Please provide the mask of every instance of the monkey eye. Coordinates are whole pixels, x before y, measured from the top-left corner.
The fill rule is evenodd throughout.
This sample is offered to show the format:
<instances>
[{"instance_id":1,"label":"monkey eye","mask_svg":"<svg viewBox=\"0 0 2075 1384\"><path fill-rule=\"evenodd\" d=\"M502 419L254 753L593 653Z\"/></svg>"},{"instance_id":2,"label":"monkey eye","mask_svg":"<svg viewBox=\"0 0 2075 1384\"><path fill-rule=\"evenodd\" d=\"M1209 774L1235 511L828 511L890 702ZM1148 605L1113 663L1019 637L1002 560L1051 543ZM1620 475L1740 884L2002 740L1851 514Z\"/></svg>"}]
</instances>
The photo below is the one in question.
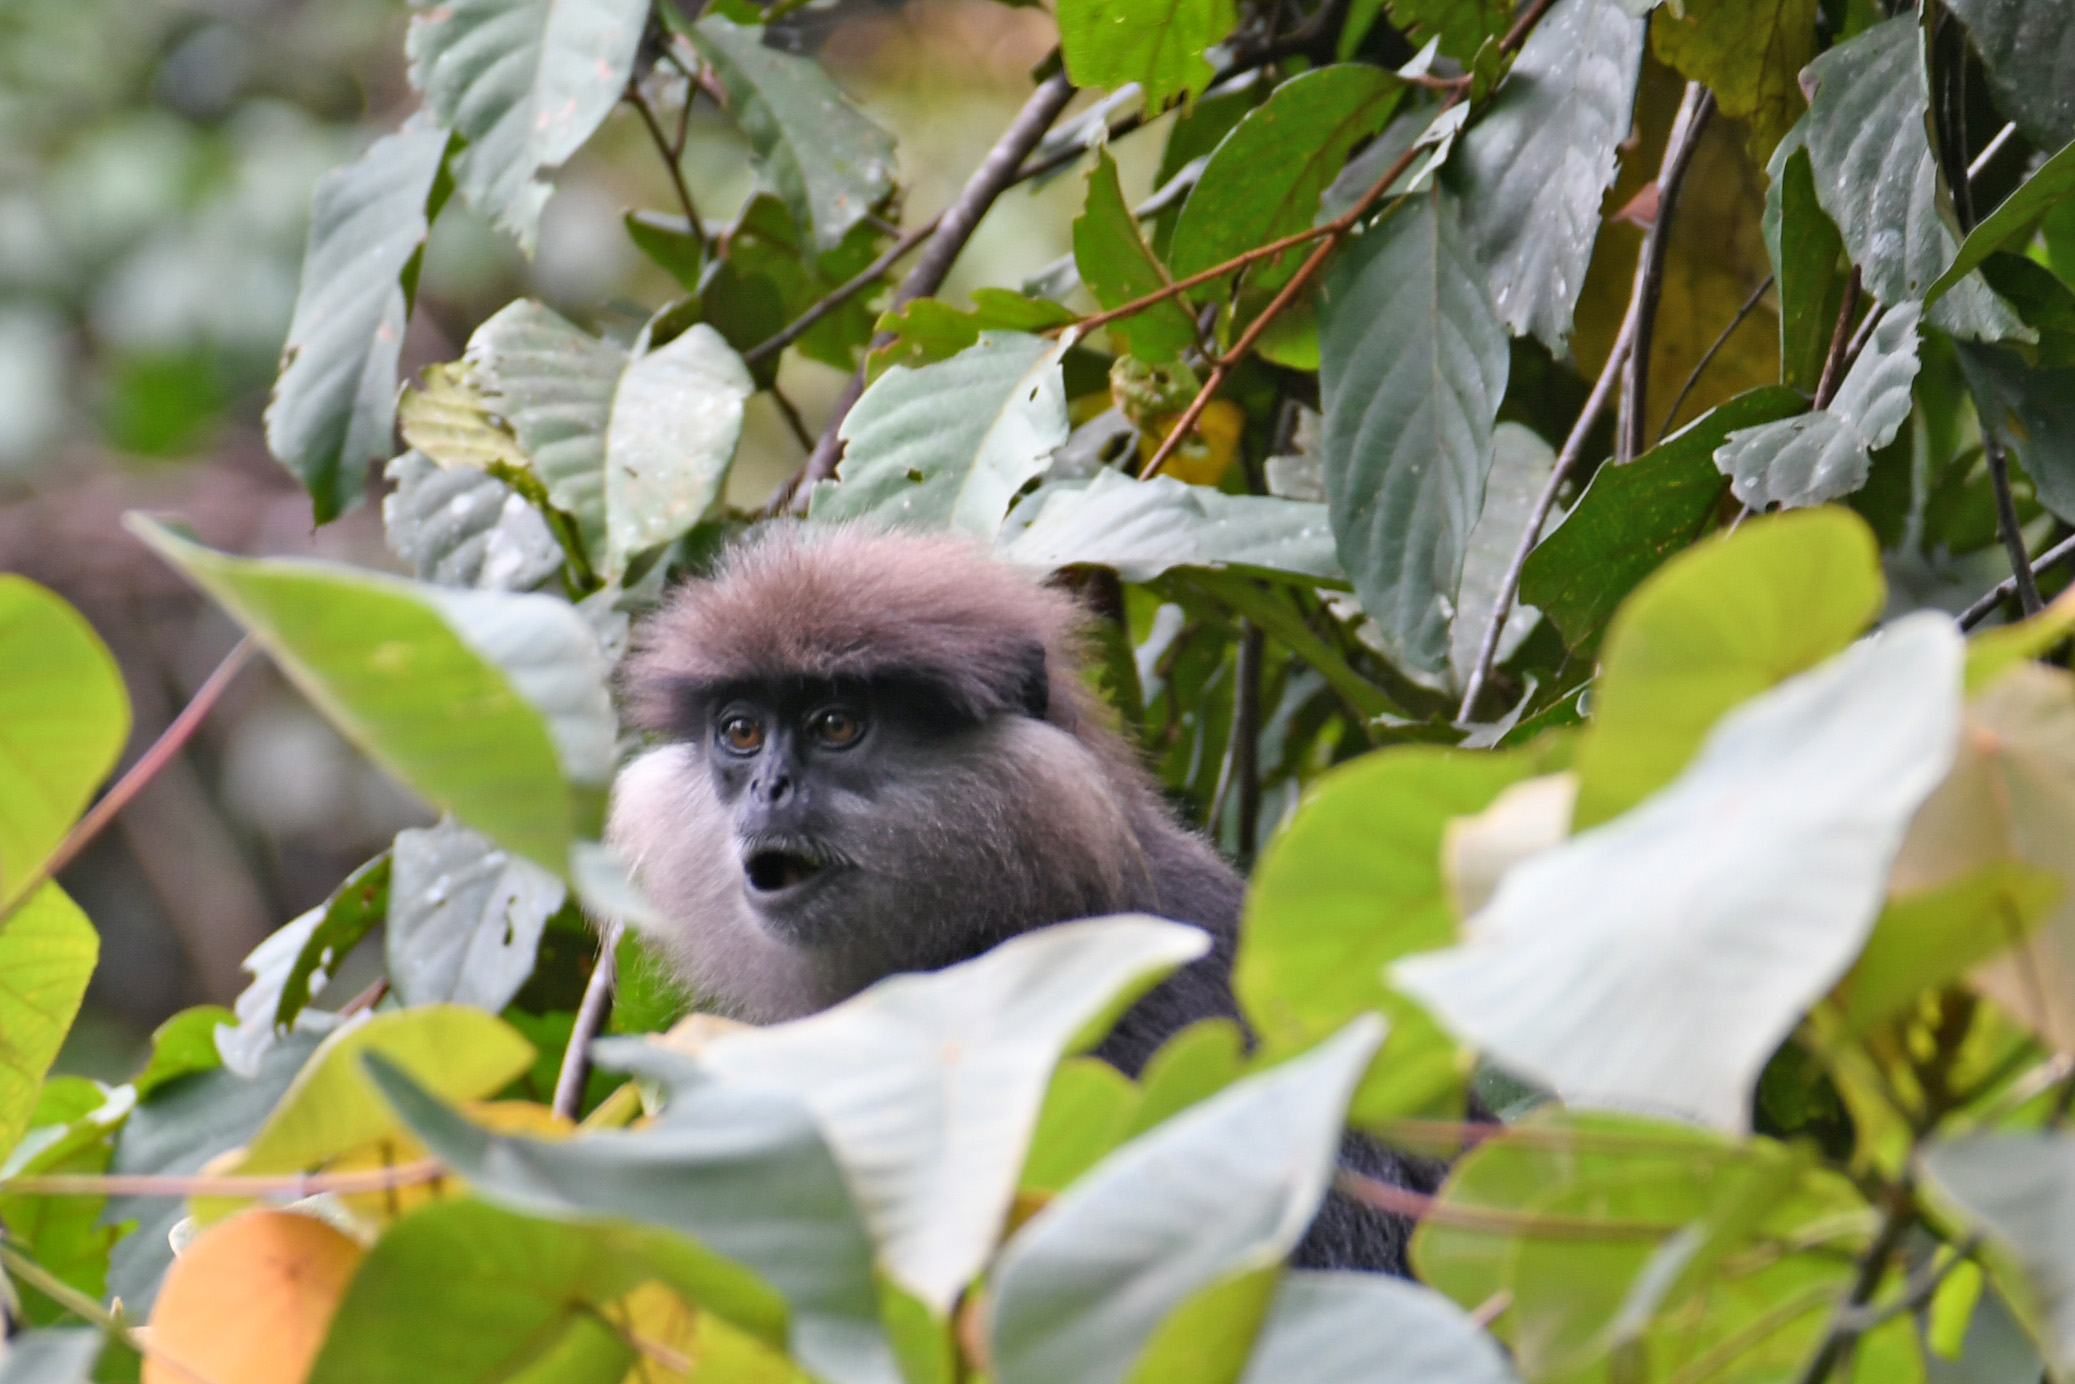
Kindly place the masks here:
<instances>
[{"instance_id":1,"label":"monkey eye","mask_svg":"<svg viewBox=\"0 0 2075 1384\"><path fill-rule=\"evenodd\" d=\"M830 748L843 748L855 743L863 735L864 725L862 717L844 707L834 706L819 710L809 719L808 731L818 743Z\"/></svg>"},{"instance_id":2,"label":"monkey eye","mask_svg":"<svg viewBox=\"0 0 2075 1384\"><path fill-rule=\"evenodd\" d=\"M756 752L762 745L764 737L763 727L754 717L741 713L733 713L722 719L718 728L721 741L729 750L745 755Z\"/></svg>"}]
</instances>

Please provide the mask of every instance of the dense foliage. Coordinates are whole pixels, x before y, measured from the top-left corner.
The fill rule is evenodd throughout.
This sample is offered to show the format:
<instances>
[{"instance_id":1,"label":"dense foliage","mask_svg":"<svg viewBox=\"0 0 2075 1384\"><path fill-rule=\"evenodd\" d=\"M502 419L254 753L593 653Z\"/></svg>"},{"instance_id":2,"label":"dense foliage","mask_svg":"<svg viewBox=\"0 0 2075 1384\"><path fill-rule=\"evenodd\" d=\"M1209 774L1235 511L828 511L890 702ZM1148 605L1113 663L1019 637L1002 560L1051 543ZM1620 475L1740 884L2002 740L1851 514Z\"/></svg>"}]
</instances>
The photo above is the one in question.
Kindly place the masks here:
<instances>
[{"instance_id":1,"label":"dense foliage","mask_svg":"<svg viewBox=\"0 0 2075 1384\"><path fill-rule=\"evenodd\" d=\"M102 1381L944 1381L2028 1381L2075 1372L2075 678L2061 664L2075 596L2046 605L2075 517L2075 3L1983 0L1884 14L1862 0L1320 1L1058 0L1059 55L953 205L903 229L897 149L812 59L765 40L790 9L733 0L467 0L417 11L406 41L421 111L320 183L267 437L326 522L363 501L379 462L388 541L417 577L213 551L162 518L131 527L251 636L163 742L89 811L129 729L122 678L87 622L41 586L0 576L0 1170L8 1384ZM614 766L634 748L610 696L630 621L748 524L791 519L946 528L1077 588L1101 617L1093 678L1185 813L1253 869L1237 981L1251 1034L1219 1020L1184 1031L1135 1082L1075 1052L1202 938L1153 918L1098 919L1041 931L944 973L893 979L810 1021L751 1031L693 1014L636 939L645 904L597 833ZM439 810L255 951L237 1008L182 1012L126 1085L47 1076L96 960L96 931L51 877L178 745L252 648L262 649L343 733ZM530 247L554 178L621 102L639 114L677 205L628 213L625 233L682 291L618 335L522 298L477 324L461 358L396 379L427 236L455 197ZM1457 1163L1435 1198L1344 1179L1350 1192L1420 1217L1414 1282L1284 1269L1352 1126ZM755 511L727 501L746 409L791 355L854 374L797 475ZM1022 285L935 297L975 225L1030 180L1085 175L1071 256ZM760 189L726 225L700 219L681 155L695 101L739 125ZM326 983L378 928L386 978L332 1010ZM1117 152L1163 140L1149 197L1128 197ZM1463 1122L1473 1088L1501 1121Z\"/></svg>"}]
</instances>

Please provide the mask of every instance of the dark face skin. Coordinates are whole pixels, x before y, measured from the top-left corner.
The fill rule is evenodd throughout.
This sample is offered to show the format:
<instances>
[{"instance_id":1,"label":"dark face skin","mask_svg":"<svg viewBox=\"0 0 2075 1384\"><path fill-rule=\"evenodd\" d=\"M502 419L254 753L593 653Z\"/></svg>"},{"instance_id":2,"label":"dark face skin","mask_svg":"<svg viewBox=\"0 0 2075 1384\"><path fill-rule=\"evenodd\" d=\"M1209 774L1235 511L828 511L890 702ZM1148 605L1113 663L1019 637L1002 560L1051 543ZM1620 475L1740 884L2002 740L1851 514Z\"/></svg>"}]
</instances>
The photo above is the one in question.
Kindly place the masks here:
<instances>
[{"instance_id":1,"label":"dark face skin","mask_svg":"<svg viewBox=\"0 0 2075 1384\"><path fill-rule=\"evenodd\" d=\"M840 684L815 679L721 687L702 699L705 751L716 795L730 819L750 904L775 927L810 945L817 940L815 918L825 914L862 867L846 847L856 835L852 825L870 810L880 785L963 730L956 716L924 691L880 683Z\"/></svg>"}]
</instances>

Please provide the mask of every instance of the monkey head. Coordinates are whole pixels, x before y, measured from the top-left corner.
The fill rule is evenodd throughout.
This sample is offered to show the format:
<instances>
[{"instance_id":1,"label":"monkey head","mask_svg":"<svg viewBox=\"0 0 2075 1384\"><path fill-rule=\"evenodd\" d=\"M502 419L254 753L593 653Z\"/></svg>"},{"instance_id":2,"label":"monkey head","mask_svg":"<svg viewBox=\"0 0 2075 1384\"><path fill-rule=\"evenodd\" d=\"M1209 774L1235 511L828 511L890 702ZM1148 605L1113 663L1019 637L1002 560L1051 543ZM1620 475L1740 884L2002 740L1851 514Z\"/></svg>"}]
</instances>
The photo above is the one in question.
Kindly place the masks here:
<instances>
[{"instance_id":1,"label":"monkey head","mask_svg":"<svg viewBox=\"0 0 2075 1384\"><path fill-rule=\"evenodd\" d=\"M659 940L700 999L739 1018L768 1022L825 1007L888 973L950 965L1032 926L1151 905L1155 895L1136 822L1159 811L1130 753L1102 724L1079 673L1080 614L1071 601L962 540L841 528L774 527L736 546L710 580L687 583L642 628L625 677L632 719L664 741L629 766L615 787L608 833L669 925Z\"/></svg>"}]
</instances>

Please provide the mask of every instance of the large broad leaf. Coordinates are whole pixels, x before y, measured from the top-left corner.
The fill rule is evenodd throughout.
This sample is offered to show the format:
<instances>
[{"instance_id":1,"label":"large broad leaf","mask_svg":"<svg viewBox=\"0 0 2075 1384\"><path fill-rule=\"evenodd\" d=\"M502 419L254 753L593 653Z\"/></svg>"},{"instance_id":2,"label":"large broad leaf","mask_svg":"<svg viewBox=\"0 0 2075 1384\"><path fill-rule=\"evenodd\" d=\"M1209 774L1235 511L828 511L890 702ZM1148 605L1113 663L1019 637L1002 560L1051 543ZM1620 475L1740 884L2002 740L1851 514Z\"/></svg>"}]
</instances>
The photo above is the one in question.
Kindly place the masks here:
<instances>
[{"instance_id":1,"label":"large broad leaf","mask_svg":"<svg viewBox=\"0 0 2075 1384\"><path fill-rule=\"evenodd\" d=\"M523 858L514 857L483 836L449 820L430 829L402 831L396 836L384 948L391 987L405 1006L452 1002L498 1013L533 973L539 941L548 918L562 906L568 890L561 880Z\"/></svg>"},{"instance_id":2,"label":"large broad leaf","mask_svg":"<svg viewBox=\"0 0 2075 1384\"><path fill-rule=\"evenodd\" d=\"M2075 515L2075 368L2032 366L2013 349L1962 342L1956 344L1960 361L1972 391L1981 424L2022 459L2039 501L2058 516Z\"/></svg>"},{"instance_id":3,"label":"large broad leaf","mask_svg":"<svg viewBox=\"0 0 2075 1384\"><path fill-rule=\"evenodd\" d=\"M1426 1014L1385 984L1384 967L1400 957L1449 945L1458 935L1440 865L1443 841L1449 820L1483 811L1506 788L1537 770L1531 753L1476 753L1408 746L1364 757L1320 777L1264 855L1249 890L1235 975L1235 991L1265 1054L1271 1057L1302 1051L1365 1011L1382 1011L1392 1023L1384 1054L1355 1096L1354 1115L1364 1121L1417 1111L1458 1095L1464 1075L1455 1045Z\"/></svg>"},{"instance_id":4,"label":"large broad leaf","mask_svg":"<svg viewBox=\"0 0 2075 1384\"><path fill-rule=\"evenodd\" d=\"M31 1121L44 1078L75 1018L98 955L99 938L91 923L55 882L44 884L21 904L0 935L0 1150L12 1151Z\"/></svg>"},{"instance_id":5,"label":"large broad leaf","mask_svg":"<svg viewBox=\"0 0 2075 1384\"><path fill-rule=\"evenodd\" d=\"M8 1178L54 1174L103 1175L113 1151L113 1137L136 1104L135 1087L108 1088L82 1077L54 1076L44 1080L28 1132L0 1166ZM110 1251L118 1237L113 1228L100 1224L106 1198L93 1195L43 1195L0 1191L0 1217L7 1225L10 1244L65 1283L95 1300L105 1299ZM18 1323L41 1325L64 1320L69 1314L52 1298L33 1292L22 1294L13 1313ZM9 1339L10 1358L21 1338Z\"/></svg>"},{"instance_id":6,"label":"large broad leaf","mask_svg":"<svg viewBox=\"0 0 2075 1384\"><path fill-rule=\"evenodd\" d=\"M811 509L816 520L870 519L886 525L949 530L984 539L993 539L1019 489L1043 471L1051 452L1065 441L1069 431L1060 363L1064 346L1020 332L984 332L975 345L942 362L917 369L890 367L847 414L840 431L847 448L834 485L817 489Z\"/></svg>"},{"instance_id":7,"label":"large broad leaf","mask_svg":"<svg viewBox=\"0 0 2075 1384\"><path fill-rule=\"evenodd\" d=\"M584 1345L596 1346L610 1366L600 1374L553 1372L555 1379L644 1377L632 1350L613 1328L622 1313L605 1311L646 1280L660 1280L700 1307L722 1302L729 1320L753 1324L760 1339L783 1339L783 1305L751 1276L669 1233L621 1224L533 1219L472 1200L432 1204L398 1222L379 1239L344 1296L309 1378L312 1384L362 1384L376 1380L411 1380L415 1384L475 1384L536 1375L513 1371L568 1357Z\"/></svg>"},{"instance_id":8,"label":"large broad leaf","mask_svg":"<svg viewBox=\"0 0 2075 1384\"><path fill-rule=\"evenodd\" d=\"M622 374L612 403L606 438L605 497L607 523L606 576L619 579L634 556L676 539L697 524L720 495L741 431L744 404L755 387L740 357L712 327L700 322L656 350L636 357Z\"/></svg>"},{"instance_id":9,"label":"large broad leaf","mask_svg":"<svg viewBox=\"0 0 2075 1384\"><path fill-rule=\"evenodd\" d=\"M1768 167L1770 182L1762 225L1776 280L1779 305L1781 383L1811 395L1818 389L1847 282L1843 239L1818 201L1810 157L1798 128L1779 144Z\"/></svg>"},{"instance_id":10,"label":"large broad leaf","mask_svg":"<svg viewBox=\"0 0 2075 1384\"><path fill-rule=\"evenodd\" d=\"M1650 578L1620 610L1610 634L1594 699L1592 730L1577 755L1581 783L1574 821L1583 829L1626 810L1677 776L1717 718L1729 708L1842 650L1879 615L1885 595L1876 542L1864 523L1845 510L1821 509L1750 523L1727 539L1698 547Z\"/></svg>"},{"instance_id":11,"label":"large broad leaf","mask_svg":"<svg viewBox=\"0 0 2075 1384\"><path fill-rule=\"evenodd\" d=\"M1974 45L1988 69L1991 87L1999 110L2017 124L2028 140L2044 149L2054 149L2075 139L2075 28L2071 28L2071 14L2065 5L2027 0L1955 0L1951 7L1966 23Z\"/></svg>"},{"instance_id":12,"label":"large broad leaf","mask_svg":"<svg viewBox=\"0 0 2075 1384\"><path fill-rule=\"evenodd\" d=\"M893 138L853 108L816 61L764 45L762 28L738 25L716 15L701 20L687 32L726 90L730 112L751 143L763 177L785 202L797 227L823 252L837 247L848 231L892 192L895 167Z\"/></svg>"},{"instance_id":13,"label":"large broad leaf","mask_svg":"<svg viewBox=\"0 0 2075 1384\"><path fill-rule=\"evenodd\" d=\"M125 686L113 656L80 614L56 594L24 577L0 573L0 710L0 915L64 837L114 763L129 733L130 713Z\"/></svg>"},{"instance_id":14,"label":"large broad leaf","mask_svg":"<svg viewBox=\"0 0 2075 1384\"><path fill-rule=\"evenodd\" d=\"M1392 657L1408 668L1434 673L1446 666L1451 618L1469 534L1478 519L1492 455L1492 426L1508 375L1508 352L1476 262L1464 243L1451 196L1432 187L1349 245L1327 274L1319 303L1326 486L1340 560Z\"/></svg>"},{"instance_id":15,"label":"large broad leaf","mask_svg":"<svg viewBox=\"0 0 2075 1384\"><path fill-rule=\"evenodd\" d=\"M1264 578L1298 578L1312 584L1344 586L1325 505L1270 497L1231 495L1164 476L1141 482L1105 468L1084 485L1059 484L1038 492L1016 516L1028 524L1002 532L1001 553L1011 561L1046 570L1081 564L1108 566L1129 582L1146 583L1175 568L1237 569Z\"/></svg>"},{"instance_id":16,"label":"large broad leaf","mask_svg":"<svg viewBox=\"0 0 2075 1384\"><path fill-rule=\"evenodd\" d=\"M606 666L590 628L568 604L546 596L448 590L318 562L236 558L207 549L140 515L129 517L129 528L211 595L267 648L284 672L346 737L434 803L557 874L567 870L567 847L592 813L610 772L615 723L605 687Z\"/></svg>"},{"instance_id":17,"label":"large broad leaf","mask_svg":"<svg viewBox=\"0 0 2075 1384\"><path fill-rule=\"evenodd\" d=\"M416 449L393 458L384 472L395 488L383 500L384 533L391 549L411 565L419 579L439 585L515 591L535 589L563 568L564 554L542 513L496 476L464 466L444 470Z\"/></svg>"},{"instance_id":18,"label":"large broad leaf","mask_svg":"<svg viewBox=\"0 0 2075 1384\"><path fill-rule=\"evenodd\" d=\"M2032 1322L2048 1357L2064 1369L2075 1364L2075 1140L2063 1132L1977 1136L1936 1143L1921 1156L1920 1166L1937 1201L1962 1224L1986 1235L2000 1286Z\"/></svg>"},{"instance_id":19,"label":"large broad leaf","mask_svg":"<svg viewBox=\"0 0 2075 1384\"><path fill-rule=\"evenodd\" d=\"M1239 1384L1282 1384L1299 1379L1311 1384L1509 1384L1516 1378L1502 1351L1463 1310L1427 1287L1378 1274L1299 1271L1284 1276Z\"/></svg>"},{"instance_id":20,"label":"large broad leaf","mask_svg":"<svg viewBox=\"0 0 2075 1384\"><path fill-rule=\"evenodd\" d=\"M1307 71L1280 85L1265 103L1249 112L1215 150L1184 207L1171 241L1170 258L1176 275L1185 277L1206 270L1254 247L1306 229L1318 214L1320 197L1342 169L1354 144L1381 129L1399 102L1405 85L1389 73L1367 65L1341 64ZM1314 246L1307 244L1247 271L1249 283L1272 288L1285 281Z\"/></svg>"},{"instance_id":21,"label":"large broad leaf","mask_svg":"<svg viewBox=\"0 0 2075 1384\"><path fill-rule=\"evenodd\" d=\"M21 1331L9 1339L4 1364L0 1364L0 1384L89 1384L96 1361L104 1349L106 1338L97 1326L54 1326Z\"/></svg>"},{"instance_id":22,"label":"large broad leaf","mask_svg":"<svg viewBox=\"0 0 2075 1384\"><path fill-rule=\"evenodd\" d=\"M221 1155L244 1144L261 1125L320 1040L314 1034L298 1032L264 1054L256 1077L247 1080L224 1068L202 1071L168 1082L139 1103L118 1134L111 1174L193 1174ZM188 1214L184 1202L173 1197L112 1197L102 1219L107 1225L135 1222L137 1227L118 1241L111 1255L107 1286L138 1319L149 1315L161 1279L174 1256L168 1233Z\"/></svg>"},{"instance_id":23,"label":"large broad leaf","mask_svg":"<svg viewBox=\"0 0 2075 1384\"><path fill-rule=\"evenodd\" d=\"M560 166L583 145L624 93L648 16L648 0L454 0L419 12L406 38L411 80L438 121L467 140L451 161L455 181L473 205L513 233L530 254L550 188L538 175Z\"/></svg>"},{"instance_id":24,"label":"large broad leaf","mask_svg":"<svg viewBox=\"0 0 2075 1384\"><path fill-rule=\"evenodd\" d=\"M1918 370L1918 307L1906 301L1885 312L1827 408L1733 432L1715 454L1716 466L1732 480L1732 493L1750 509L1796 508L1822 504L1858 490L1868 480L1873 452L1891 442L1912 408L1911 387Z\"/></svg>"},{"instance_id":25,"label":"large broad leaf","mask_svg":"<svg viewBox=\"0 0 2075 1384\"><path fill-rule=\"evenodd\" d=\"M989 1256L999 1238L1052 1069L1068 1041L1105 1010L1122 989L1203 954L1209 939L1198 929L1148 918L1116 918L1062 924L1012 939L974 960L932 974L890 977L832 1010L779 1027L724 1037L703 1054L700 1065L734 1082L794 1095L812 1111L849 1180L888 1273L929 1308L946 1315Z\"/></svg>"},{"instance_id":26,"label":"large broad leaf","mask_svg":"<svg viewBox=\"0 0 2075 1384\"><path fill-rule=\"evenodd\" d=\"M327 909L320 907L308 910L272 933L246 956L240 966L252 979L235 1000L235 1025L225 1024L215 1030L212 1044L222 1064L243 1077L256 1076L262 1056L274 1046L280 1029L291 1027L293 1021L276 1026L289 978L303 952L326 920ZM323 989L322 977L304 977L305 994Z\"/></svg>"},{"instance_id":27,"label":"large broad leaf","mask_svg":"<svg viewBox=\"0 0 2075 1384\"><path fill-rule=\"evenodd\" d=\"M1843 974L1870 931L1909 818L1953 762L1958 729L1962 644L1948 617L1925 612L1725 716L1685 775L1624 818L1585 833L1509 872L1459 948L1398 963L1395 978L1456 1032L1506 1066L1552 1085L1571 1104L1667 1113L1736 1131L1747 1127L1756 1075L1805 1009Z\"/></svg>"},{"instance_id":28,"label":"large broad leaf","mask_svg":"<svg viewBox=\"0 0 2075 1384\"><path fill-rule=\"evenodd\" d=\"M1530 35L1490 111L1465 137L1462 164L1466 230L1479 256L1490 268L1491 293L1501 321L1516 335L1532 333L1562 355L1599 226L1601 200L1616 171L1616 147L1629 133L1645 27L1615 0L1556 0Z\"/></svg>"},{"instance_id":29,"label":"large broad leaf","mask_svg":"<svg viewBox=\"0 0 2075 1384\"><path fill-rule=\"evenodd\" d=\"M1106 149L1100 150L1090 171L1084 211L1073 223L1074 262L1081 279L1103 308L1115 308L1162 289L1171 279L1142 236L1136 215L1123 196L1115 164ZM1171 362L1196 342L1195 325L1188 309L1179 299L1170 299L1120 321L1112 330L1125 336L1131 356L1155 365Z\"/></svg>"},{"instance_id":30,"label":"large broad leaf","mask_svg":"<svg viewBox=\"0 0 2075 1384\"><path fill-rule=\"evenodd\" d=\"M396 1069L370 1063L377 1083L415 1134L488 1200L531 1215L612 1217L673 1230L756 1274L786 1301L790 1317L787 1348L807 1369L834 1384L894 1384L899 1374L879 1320L872 1245L838 1167L807 1108L794 1097L714 1079L687 1059L633 1039L596 1044L594 1054L603 1065L664 1081L670 1090L663 1114L640 1132L602 1132L555 1142L494 1134L455 1115ZM762 1311L753 1321L729 1317L752 1332L766 1328ZM742 1310L732 1301L707 1301L723 1316Z\"/></svg>"},{"instance_id":31,"label":"large broad leaf","mask_svg":"<svg viewBox=\"0 0 2075 1384\"><path fill-rule=\"evenodd\" d=\"M1063 0L1057 12L1061 51L1069 78L1078 86L1117 90L1133 82L1141 85L1147 106L1157 111L1176 95L1200 96L1216 72L1204 52L1230 34L1238 20L1232 0Z\"/></svg>"},{"instance_id":32,"label":"large broad leaf","mask_svg":"<svg viewBox=\"0 0 2075 1384\"><path fill-rule=\"evenodd\" d=\"M1925 128L1927 101L1916 18L1905 14L1875 26L1819 56L1806 70L1816 87L1804 131L1818 198L1839 231L1868 291L1890 307L1923 297L1954 257L1959 242L1938 211L1938 170ZM1977 277L1957 284L1927 313L1929 323L1960 336L1996 340L2022 330L2022 325Z\"/></svg>"},{"instance_id":33,"label":"large broad leaf","mask_svg":"<svg viewBox=\"0 0 2075 1384\"><path fill-rule=\"evenodd\" d=\"M2021 661L1969 700L1959 758L1951 774L1917 814L1897 864L1893 886L1898 894L1945 887L2003 862L2019 862L2051 872L2063 882L2062 894L2038 931L2020 941L2012 931L1998 927L1993 938L2018 944L2014 950L1976 974L1977 983L2056 1048L2075 1051L2075 860L2065 846L2075 828L2075 682L2066 671Z\"/></svg>"},{"instance_id":34,"label":"large broad leaf","mask_svg":"<svg viewBox=\"0 0 2075 1384\"><path fill-rule=\"evenodd\" d=\"M1449 666L1456 685L1461 687L1475 661L1503 579L1523 538L1534 507L1554 470L1555 454L1546 442L1524 424L1506 422L1495 428L1493 462L1486 486L1481 512L1468 540L1455 605L1457 616L1451 630ZM1495 655L1499 663L1510 657L1537 622L1541 613L1530 604L1517 602L1510 608ZM1563 517L1554 510L1545 518L1542 533Z\"/></svg>"},{"instance_id":35,"label":"large broad leaf","mask_svg":"<svg viewBox=\"0 0 2075 1384\"><path fill-rule=\"evenodd\" d=\"M1753 154L1763 161L1806 106L1796 82L1801 68L1815 54L1817 0L1691 0L1677 10L1661 7L1652 18L1652 42L1658 57L1688 78L1706 85L1715 96L1721 113L1745 122Z\"/></svg>"},{"instance_id":36,"label":"large broad leaf","mask_svg":"<svg viewBox=\"0 0 2075 1384\"><path fill-rule=\"evenodd\" d=\"M429 230L429 205L450 135L424 121L414 121L400 133L380 139L358 160L326 175L316 188L298 295L284 350L283 367L265 416L268 447L309 490L317 523L327 522L360 500L366 463L392 454L397 365L409 314L412 271Z\"/></svg>"},{"instance_id":37,"label":"large broad leaf","mask_svg":"<svg viewBox=\"0 0 2075 1384\"><path fill-rule=\"evenodd\" d=\"M628 358L619 348L582 332L550 309L527 299L509 305L478 327L468 344L467 361L487 403L507 422L554 505L576 519L589 552L601 552L605 537L605 450L613 398Z\"/></svg>"},{"instance_id":38,"label":"large broad leaf","mask_svg":"<svg viewBox=\"0 0 2075 1384\"><path fill-rule=\"evenodd\" d=\"M1926 301L1934 301L1950 287L2020 235L2028 235L2047 211L2075 191L2075 143L2069 144L2032 172L2024 182L1970 230L1952 262L1926 292Z\"/></svg>"},{"instance_id":39,"label":"large broad leaf","mask_svg":"<svg viewBox=\"0 0 2075 1384\"><path fill-rule=\"evenodd\" d=\"M1066 1378L1081 1384L1113 1384L1124 1379L1165 1319L1200 1290L1275 1266L1298 1242L1331 1181L1348 1097L1381 1038L1383 1025L1372 1017L1358 1020L1313 1051L1227 1088L1114 1153L1020 1230L1004 1250L991 1276L990 1328L996 1377L1004 1384L1048 1384Z\"/></svg>"},{"instance_id":40,"label":"large broad leaf","mask_svg":"<svg viewBox=\"0 0 2075 1384\"><path fill-rule=\"evenodd\" d=\"M1805 411L1807 401L1796 390L1767 385L1722 404L1626 465L1602 465L1563 521L1530 555L1521 576L1520 595L1554 621L1571 650L1591 652L1618 606L1639 583L1706 532L1728 483L1714 465L1713 454L1731 432Z\"/></svg>"}]
</instances>

